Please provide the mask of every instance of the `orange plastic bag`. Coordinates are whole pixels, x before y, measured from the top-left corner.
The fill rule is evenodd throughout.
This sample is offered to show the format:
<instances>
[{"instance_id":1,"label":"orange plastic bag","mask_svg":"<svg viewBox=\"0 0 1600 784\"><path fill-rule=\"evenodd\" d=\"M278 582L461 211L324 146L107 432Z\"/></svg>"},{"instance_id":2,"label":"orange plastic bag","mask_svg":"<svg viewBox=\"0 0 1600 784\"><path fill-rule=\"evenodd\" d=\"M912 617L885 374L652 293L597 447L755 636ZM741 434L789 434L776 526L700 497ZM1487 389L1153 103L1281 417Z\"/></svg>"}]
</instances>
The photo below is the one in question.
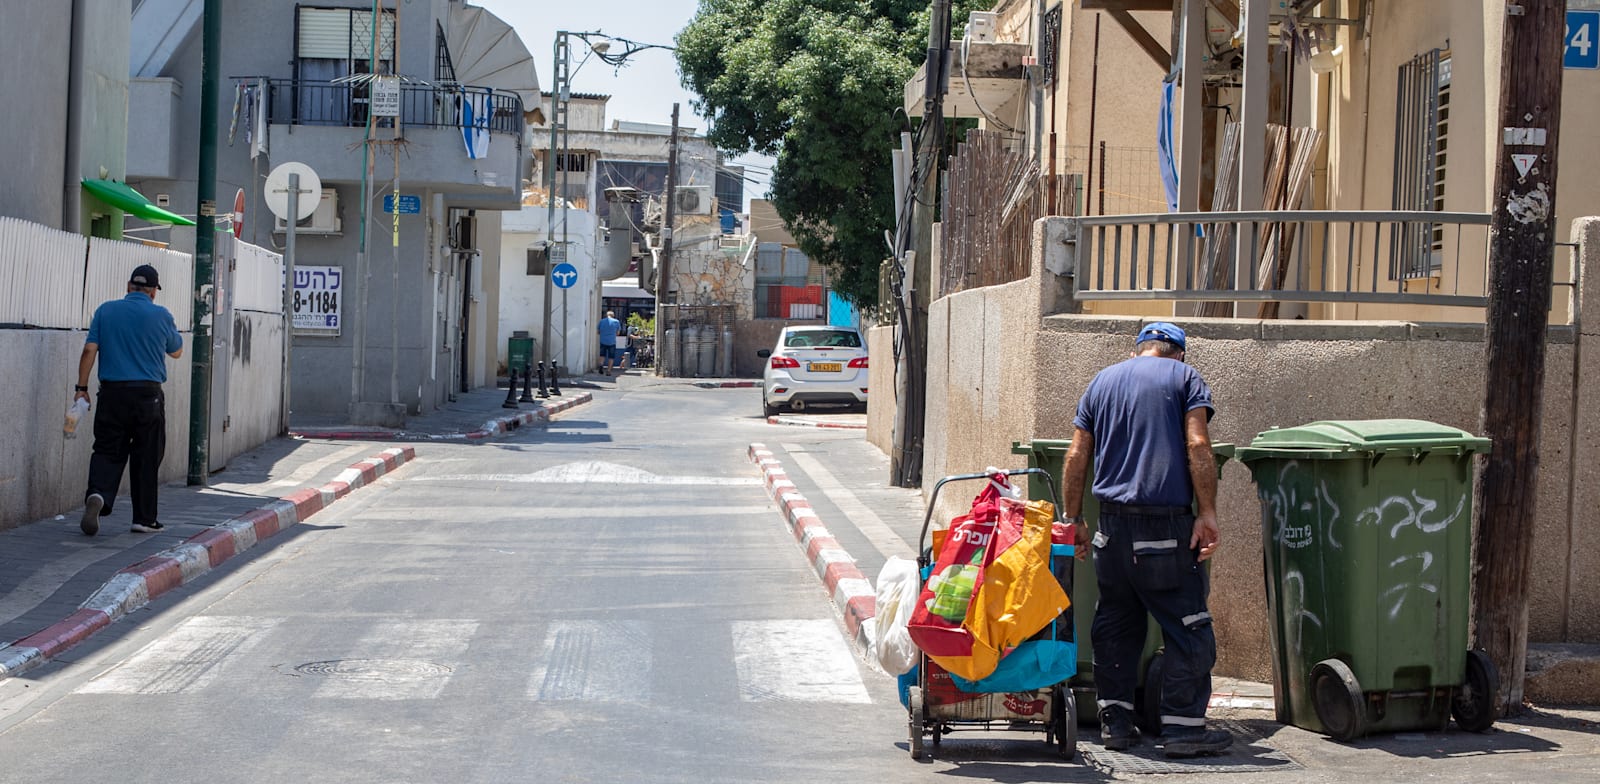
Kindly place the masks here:
<instances>
[{"instance_id":1,"label":"orange plastic bag","mask_svg":"<svg viewBox=\"0 0 1600 784\"><path fill-rule=\"evenodd\" d=\"M972 660L998 662L1004 654L1048 625L1070 606L1071 602L1050 567L1054 505L1046 501L1019 502L1003 499L995 533L994 556L986 568L975 600L971 603L965 625L972 636ZM992 667L980 677L994 672Z\"/></svg>"}]
</instances>

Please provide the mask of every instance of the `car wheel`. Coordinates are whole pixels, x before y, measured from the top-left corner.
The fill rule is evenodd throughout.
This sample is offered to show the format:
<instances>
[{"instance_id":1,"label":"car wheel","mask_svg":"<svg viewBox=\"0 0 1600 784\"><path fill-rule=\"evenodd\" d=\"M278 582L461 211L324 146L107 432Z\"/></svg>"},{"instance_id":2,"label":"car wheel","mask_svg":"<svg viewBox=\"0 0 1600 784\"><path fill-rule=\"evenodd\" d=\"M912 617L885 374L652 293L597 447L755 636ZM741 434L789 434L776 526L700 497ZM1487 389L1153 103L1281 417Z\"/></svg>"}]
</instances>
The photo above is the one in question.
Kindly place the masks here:
<instances>
[{"instance_id":1,"label":"car wheel","mask_svg":"<svg viewBox=\"0 0 1600 784\"><path fill-rule=\"evenodd\" d=\"M771 417L777 415L780 411L779 407L769 404L763 396L762 404L765 417Z\"/></svg>"}]
</instances>

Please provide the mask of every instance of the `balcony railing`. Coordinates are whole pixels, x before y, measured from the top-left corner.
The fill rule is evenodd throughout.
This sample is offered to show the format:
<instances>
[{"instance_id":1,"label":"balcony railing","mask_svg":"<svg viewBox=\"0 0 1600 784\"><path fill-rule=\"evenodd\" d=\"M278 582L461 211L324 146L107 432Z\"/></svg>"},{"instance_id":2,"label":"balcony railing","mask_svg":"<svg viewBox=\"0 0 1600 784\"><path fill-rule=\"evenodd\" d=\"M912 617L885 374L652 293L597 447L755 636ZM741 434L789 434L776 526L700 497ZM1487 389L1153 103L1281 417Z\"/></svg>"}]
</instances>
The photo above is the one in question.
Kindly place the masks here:
<instances>
[{"instance_id":1,"label":"balcony railing","mask_svg":"<svg viewBox=\"0 0 1600 784\"><path fill-rule=\"evenodd\" d=\"M1075 288L1079 300L1123 300L1395 303L1480 308L1486 305L1489 214L1391 211L1261 211L1101 216L1078 219ZM1275 305L1262 308L1274 316Z\"/></svg>"},{"instance_id":2,"label":"balcony railing","mask_svg":"<svg viewBox=\"0 0 1600 784\"><path fill-rule=\"evenodd\" d=\"M526 127L521 100L516 94L469 86L401 84L400 121L405 127L462 127L469 110L472 117L489 116L489 132L522 136ZM351 127L363 127L367 124L370 89L366 84L275 79L268 80L267 121L276 124ZM392 127L391 118L382 117L377 120L380 127Z\"/></svg>"}]
</instances>

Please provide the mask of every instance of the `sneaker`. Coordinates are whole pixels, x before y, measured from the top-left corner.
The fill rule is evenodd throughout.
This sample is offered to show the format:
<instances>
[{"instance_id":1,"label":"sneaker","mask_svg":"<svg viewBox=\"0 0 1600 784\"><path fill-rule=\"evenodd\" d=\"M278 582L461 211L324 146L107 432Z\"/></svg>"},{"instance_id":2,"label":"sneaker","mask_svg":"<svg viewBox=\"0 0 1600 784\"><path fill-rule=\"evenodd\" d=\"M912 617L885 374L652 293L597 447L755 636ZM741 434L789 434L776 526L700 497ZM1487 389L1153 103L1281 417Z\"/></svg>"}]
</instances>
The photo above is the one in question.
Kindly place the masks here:
<instances>
[{"instance_id":1,"label":"sneaker","mask_svg":"<svg viewBox=\"0 0 1600 784\"><path fill-rule=\"evenodd\" d=\"M85 500L85 508L80 523L80 528L84 535L94 536L98 533L100 513L104 506L104 499L99 493L90 493Z\"/></svg>"},{"instance_id":2,"label":"sneaker","mask_svg":"<svg viewBox=\"0 0 1600 784\"><path fill-rule=\"evenodd\" d=\"M131 531L139 533L157 533L164 530L164 526L158 521L150 521L148 522L136 522L132 524Z\"/></svg>"},{"instance_id":3,"label":"sneaker","mask_svg":"<svg viewBox=\"0 0 1600 784\"><path fill-rule=\"evenodd\" d=\"M1228 731L1196 728L1188 731L1166 733L1164 741L1165 756L1172 758L1182 758L1221 753L1227 751L1233 743L1233 736Z\"/></svg>"},{"instance_id":4,"label":"sneaker","mask_svg":"<svg viewBox=\"0 0 1600 784\"><path fill-rule=\"evenodd\" d=\"M1101 710L1099 716L1101 724L1101 743L1106 749L1114 751L1123 751L1139 744L1140 735L1131 714L1127 709L1117 705L1112 705Z\"/></svg>"}]
</instances>

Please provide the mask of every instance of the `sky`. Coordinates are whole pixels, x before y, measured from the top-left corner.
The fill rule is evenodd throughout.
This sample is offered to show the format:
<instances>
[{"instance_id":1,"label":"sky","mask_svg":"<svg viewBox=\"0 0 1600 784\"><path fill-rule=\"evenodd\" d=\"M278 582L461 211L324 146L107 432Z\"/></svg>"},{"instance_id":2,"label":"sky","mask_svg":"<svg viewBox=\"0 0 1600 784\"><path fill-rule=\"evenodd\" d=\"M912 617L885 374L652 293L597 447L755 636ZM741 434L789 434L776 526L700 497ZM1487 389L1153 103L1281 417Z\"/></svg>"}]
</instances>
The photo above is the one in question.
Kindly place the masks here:
<instances>
[{"instance_id":1,"label":"sky","mask_svg":"<svg viewBox=\"0 0 1600 784\"><path fill-rule=\"evenodd\" d=\"M555 34L560 30L575 32L600 32L642 43L672 46L675 35L693 19L699 0L604 0L585 2L557 2L553 0L471 0L471 4L483 7L513 27L534 57L542 90L551 89ZM673 52L654 48L634 55L620 71L592 57L572 76L572 92L610 95L606 119L669 124L674 101L680 103L680 125L704 130L706 121L693 113L690 103L694 96L682 87ZM765 198L772 159L764 156L744 155L735 157L735 163L746 163L761 169L747 169L746 198ZM573 39L574 67L584 51L582 41Z\"/></svg>"}]
</instances>

